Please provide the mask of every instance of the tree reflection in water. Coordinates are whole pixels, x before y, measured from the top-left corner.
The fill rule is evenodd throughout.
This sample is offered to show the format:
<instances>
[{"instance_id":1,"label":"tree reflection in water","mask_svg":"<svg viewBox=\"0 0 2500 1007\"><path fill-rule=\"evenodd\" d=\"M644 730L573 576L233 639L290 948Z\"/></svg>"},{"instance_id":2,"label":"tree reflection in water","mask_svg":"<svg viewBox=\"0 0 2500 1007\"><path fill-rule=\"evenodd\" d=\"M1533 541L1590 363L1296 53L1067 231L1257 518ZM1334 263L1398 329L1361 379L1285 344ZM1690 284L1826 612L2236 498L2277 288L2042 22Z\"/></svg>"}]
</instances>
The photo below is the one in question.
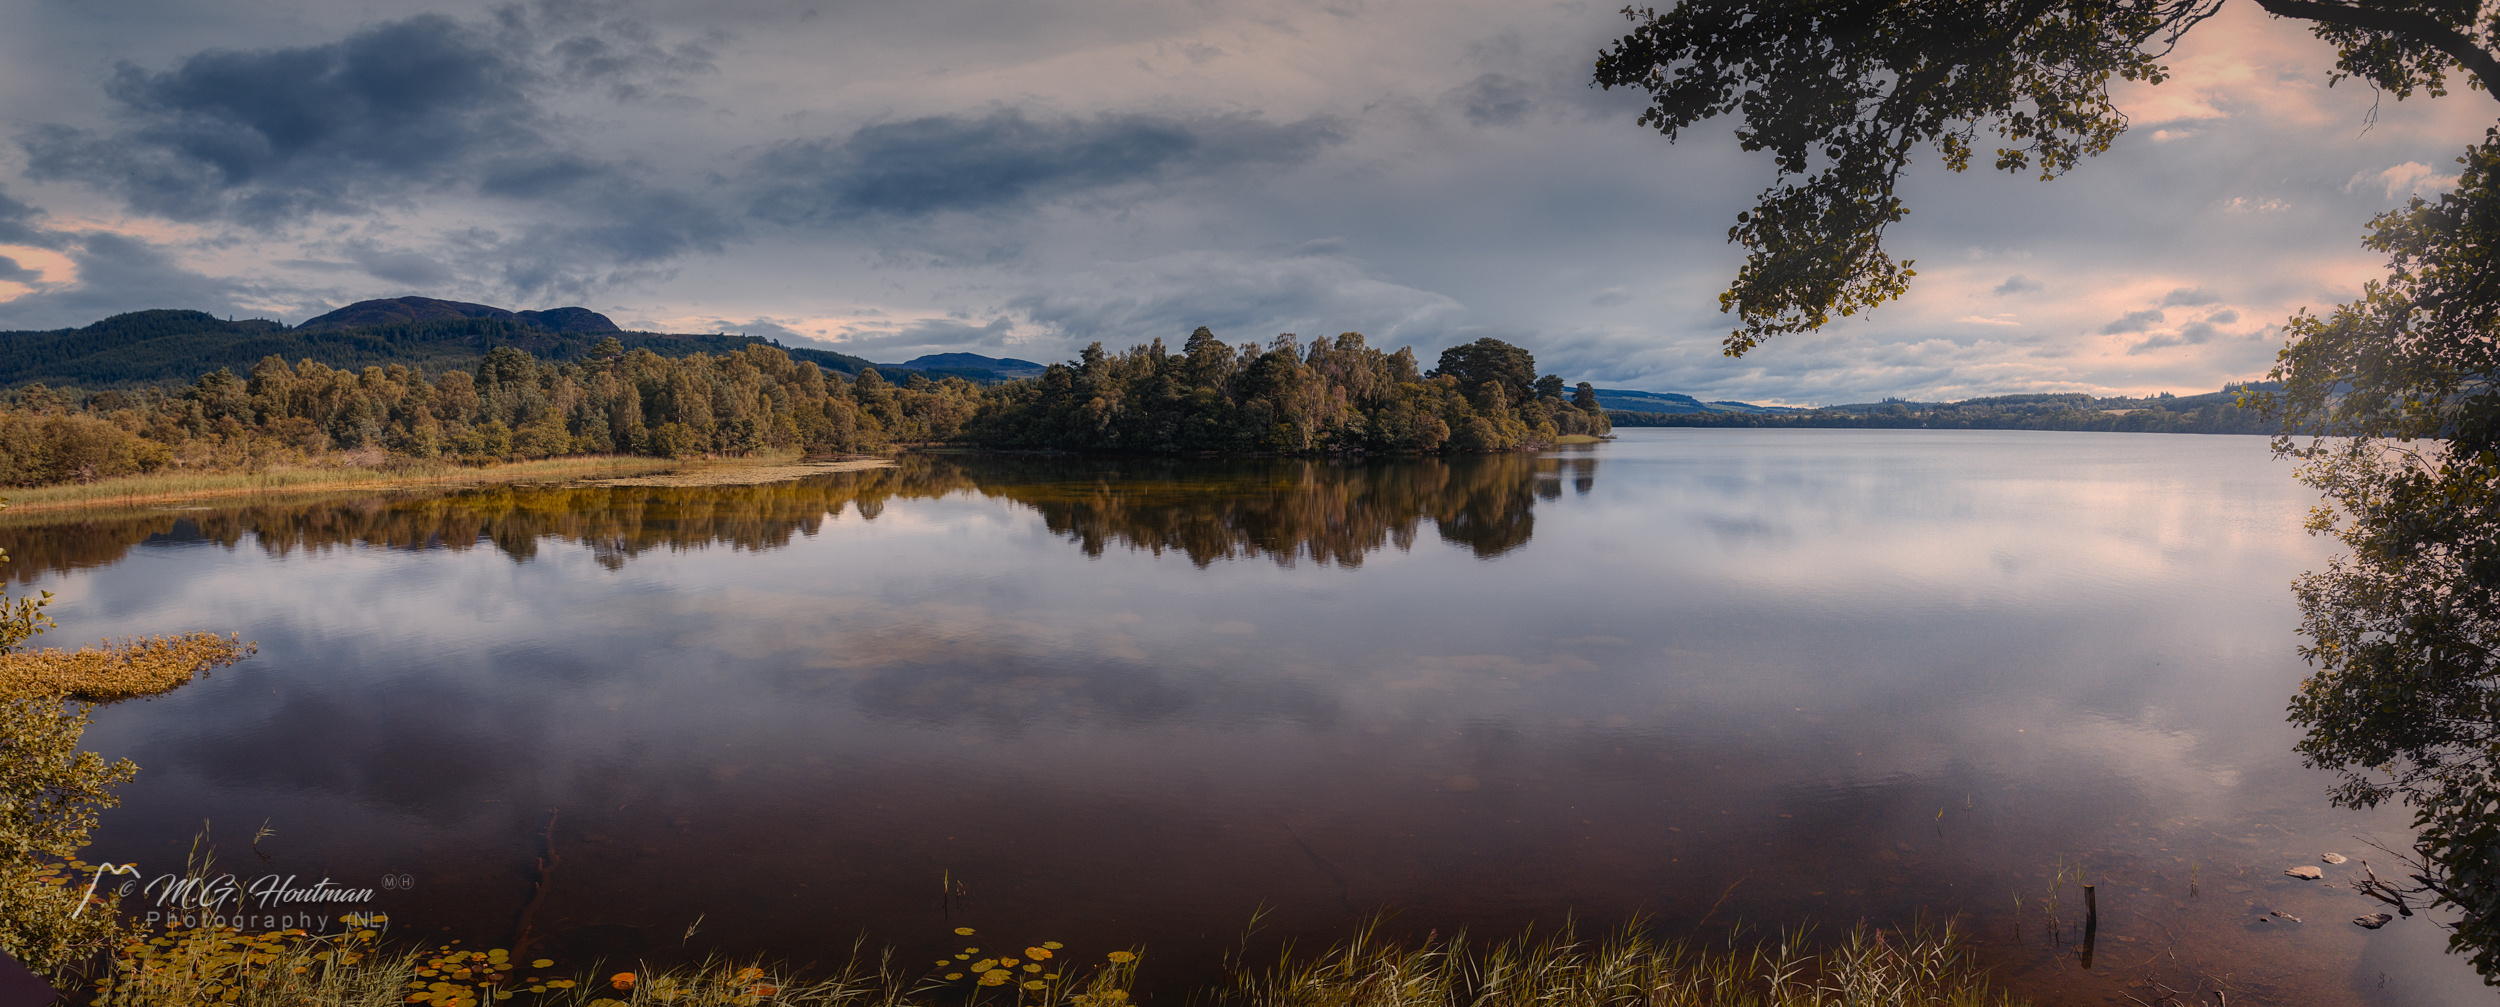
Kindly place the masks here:
<instances>
[{"instance_id":1,"label":"tree reflection in water","mask_svg":"<svg viewBox=\"0 0 2500 1007\"><path fill-rule=\"evenodd\" d=\"M1301 560L1352 567L1382 548L1410 549L1427 521L1441 540L1489 559L1523 547L1533 534L1536 502L1593 490L1596 460L1592 455L1501 455L1350 461L906 456L893 468L832 474L767 485L680 487L509 486L429 496L368 496L77 517L50 515L0 529L0 543L16 560L6 572L19 579L112 564L140 544L197 542L237 548L247 539L274 556L345 546L463 550L487 545L523 562L550 541L587 547L608 569L619 569L645 551L725 547L760 551L784 547L848 512L873 522L891 499L931 499L957 494L1010 501L1038 512L1049 529L1095 557L1111 547L1178 553L1201 567L1223 560L1266 558L1287 566Z\"/></svg>"}]
</instances>

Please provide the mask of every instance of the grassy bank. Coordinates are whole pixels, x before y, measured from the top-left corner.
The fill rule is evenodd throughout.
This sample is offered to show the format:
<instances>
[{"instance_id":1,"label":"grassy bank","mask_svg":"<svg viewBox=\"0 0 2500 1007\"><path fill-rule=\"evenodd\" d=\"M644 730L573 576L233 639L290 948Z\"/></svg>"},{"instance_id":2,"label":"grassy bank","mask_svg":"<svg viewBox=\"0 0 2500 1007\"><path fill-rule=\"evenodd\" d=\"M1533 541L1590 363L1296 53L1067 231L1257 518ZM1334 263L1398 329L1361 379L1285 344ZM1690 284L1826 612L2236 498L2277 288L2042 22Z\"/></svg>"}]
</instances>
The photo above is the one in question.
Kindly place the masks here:
<instances>
[{"instance_id":1,"label":"grassy bank","mask_svg":"<svg viewBox=\"0 0 2500 1007\"><path fill-rule=\"evenodd\" d=\"M314 497L334 494L446 489L519 483L592 482L614 485L713 485L786 480L808 475L886 464L874 459L807 461L794 453L729 459L678 460L622 455L577 456L475 466L432 461L370 466L337 465L279 468L256 472L184 472L122 477L92 482L7 490L6 523L21 524L60 517L64 512L105 513L246 497Z\"/></svg>"},{"instance_id":2,"label":"grassy bank","mask_svg":"<svg viewBox=\"0 0 2500 1007\"><path fill-rule=\"evenodd\" d=\"M688 463L656 458L604 455L568 457L476 466L433 461L371 466L338 465L275 468L254 472L170 472L7 490L8 512L16 515L107 506L158 505L205 499L283 493L447 487L515 482L557 481L588 478L622 478L685 467Z\"/></svg>"},{"instance_id":3,"label":"grassy bank","mask_svg":"<svg viewBox=\"0 0 2500 1007\"><path fill-rule=\"evenodd\" d=\"M762 963L718 962L657 971L632 963L582 963L569 971L557 962L447 945L395 952L376 948L370 931L332 937L197 930L126 942L95 1002L112 1007L177 1007L221 1002L246 1007L344 1007L412 1002L445 1007L473 1007L500 1002L555 1007L720 1007L770 1004L845 1007L1124 1007L1143 964L1135 951L1082 952L1047 942L1033 947L977 950L982 940L968 929L956 931L974 950L928 966L900 963L855 944L835 969L794 971ZM1264 968L1232 962L1233 983L1190 999L1218 1007L1744 1007L2016 1007L2021 1002L1989 985L1957 931L1950 927L1889 932L1861 927L1834 946L1816 950L1800 937L1732 951L1653 941L1635 928L1585 942L1569 930L1477 945L1464 938L1408 943L1379 941L1370 927L1323 953L1305 958L1288 948Z\"/></svg>"}]
</instances>

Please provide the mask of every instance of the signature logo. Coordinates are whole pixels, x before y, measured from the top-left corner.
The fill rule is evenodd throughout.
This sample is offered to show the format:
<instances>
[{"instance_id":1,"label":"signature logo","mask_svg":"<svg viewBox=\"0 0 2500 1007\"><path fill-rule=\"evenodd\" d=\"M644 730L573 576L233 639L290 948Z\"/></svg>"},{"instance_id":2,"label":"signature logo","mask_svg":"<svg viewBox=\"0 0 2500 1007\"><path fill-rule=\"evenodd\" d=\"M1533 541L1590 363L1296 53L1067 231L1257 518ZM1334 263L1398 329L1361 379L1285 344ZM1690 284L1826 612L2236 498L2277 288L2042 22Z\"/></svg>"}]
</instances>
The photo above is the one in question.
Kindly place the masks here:
<instances>
[{"instance_id":1,"label":"signature logo","mask_svg":"<svg viewBox=\"0 0 2500 1007\"><path fill-rule=\"evenodd\" d=\"M278 928L326 931L334 916L312 911L320 909L345 909L339 920L353 926L386 926L388 917L363 908L373 900L375 889L354 887L324 877L305 885L294 875L264 875L247 882L235 875L160 875L140 885L137 879L144 877L136 864L102 863L95 867L85 898L73 917L96 901L95 894L105 876L126 876L135 880L121 882L114 893L127 897L134 889L152 901L153 909L140 916L148 924ZM413 877L389 876L385 883L392 888L413 887Z\"/></svg>"}]
</instances>

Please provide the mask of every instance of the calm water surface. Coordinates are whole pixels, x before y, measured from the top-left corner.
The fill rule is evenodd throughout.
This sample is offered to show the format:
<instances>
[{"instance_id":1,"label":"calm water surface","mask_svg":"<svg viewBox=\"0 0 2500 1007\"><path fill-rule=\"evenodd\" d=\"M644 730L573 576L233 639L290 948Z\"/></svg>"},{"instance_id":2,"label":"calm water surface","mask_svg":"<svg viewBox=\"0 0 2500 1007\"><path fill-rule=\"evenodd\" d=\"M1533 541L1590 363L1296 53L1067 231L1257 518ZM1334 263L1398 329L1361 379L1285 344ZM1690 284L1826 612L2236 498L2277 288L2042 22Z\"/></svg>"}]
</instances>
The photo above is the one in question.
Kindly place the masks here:
<instances>
[{"instance_id":1,"label":"calm water surface","mask_svg":"<svg viewBox=\"0 0 2500 1007\"><path fill-rule=\"evenodd\" d=\"M1142 944L1161 1000L1203 983L1256 909L1271 910L1258 941L1332 938L1382 907L1413 931L1649 920L1669 935L1961 914L2002 977L2043 1003L2152 1001L2145 983L2233 990L2233 1004L2490 1003L2426 919L2361 932L2362 896L2279 874L2326 851L2385 859L2355 837L2402 843L2403 817L2326 809L2325 776L2300 768L2281 709L2301 675L2289 581L2330 554L2299 527L2311 498L2258 438L1989 432L1631 430L1613 443L1543 456L1353 464L912 458L900 469L754 488L537 490L177 512L0 530L16 578L56 592L62 638L221 628L260 642L261 656L159 699L104 709L90 745L145 767L90 855L171 869L207 821L229 868L353 881L411 877L376 897L401 930L509 942L551 814L558 865L531 925L543 953L575 961L750 952L838 958L860 932L926 958L964 924L1002 940L1061 939L1080 951ZM2100 890L2101 928L2091 968L2042 912L2059 869L2081 867Z\"/></svg>"}]
</instances>

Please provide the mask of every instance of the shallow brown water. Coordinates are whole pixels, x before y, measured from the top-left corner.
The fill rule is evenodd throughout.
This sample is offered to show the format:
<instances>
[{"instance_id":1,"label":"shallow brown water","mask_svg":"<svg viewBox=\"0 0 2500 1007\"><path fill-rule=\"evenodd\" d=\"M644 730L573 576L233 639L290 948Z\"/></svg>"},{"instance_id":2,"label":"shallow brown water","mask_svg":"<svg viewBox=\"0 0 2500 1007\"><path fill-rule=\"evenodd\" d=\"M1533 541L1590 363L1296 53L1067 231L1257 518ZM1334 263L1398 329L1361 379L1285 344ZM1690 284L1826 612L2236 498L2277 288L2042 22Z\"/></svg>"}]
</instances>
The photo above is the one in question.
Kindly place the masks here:
<instances>
[{"instance_id":1,"label":"shallow brown water","mask_svg":"<svg viewBox=\"0 0 2500 1007\"><path fill-rule=\"evenodd\" d=\"M2378 858L2355 835L2401 846L2402 818L2327 809L2324 777L2299 767L2281 707L2300 675L2288 581L2328 555L2298 527L2309 498L2257 438L1983 432L1636 431L1612 443L1544 456L1338 464L933 458L776 486L504 491L0 530L15 576L56 592L65 637L227 628L261 642L262 656L159 700L105 709L90 741L146 767L94 853L170 870L206 819L238 874L393 880L374 900L399 929L508 942L551 814L559 861L532 928L545 953L570 961L728 952L839 958L861 932L925 959L965 924L1018 944L1056 938L1088 953L1142 943L1159 1000L1205 983L1254 910L1270 910L1257 944L1333 938L1381 907L1414 932L1648 920L1670 936L1960 915L2004 978L2043 1003L2153 1001L2148 983L2232 990L2234 1004L2446 1004L2490 1000L2425 919L2359 931L2360 895L2279 874L2329 851ZM2061 889L2054 937L2045 907L2061 867L2086 871L2101 903L2093 966L2076 955L2077 889Z\"/></svg>"}]
</instances>

